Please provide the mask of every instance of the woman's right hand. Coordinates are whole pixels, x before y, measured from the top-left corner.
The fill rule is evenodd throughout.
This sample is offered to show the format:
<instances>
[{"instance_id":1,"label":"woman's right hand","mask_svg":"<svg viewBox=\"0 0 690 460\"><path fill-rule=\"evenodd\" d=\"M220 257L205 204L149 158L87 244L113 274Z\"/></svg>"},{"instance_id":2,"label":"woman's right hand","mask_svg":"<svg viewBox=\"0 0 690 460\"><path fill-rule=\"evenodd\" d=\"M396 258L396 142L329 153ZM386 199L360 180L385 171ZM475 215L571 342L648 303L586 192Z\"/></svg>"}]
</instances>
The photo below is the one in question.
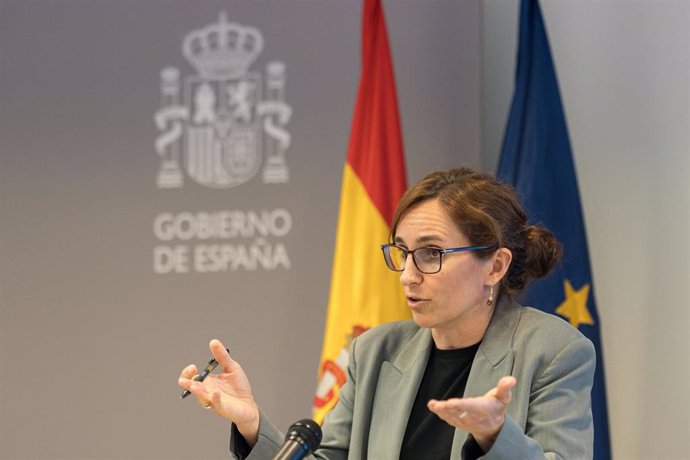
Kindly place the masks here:
<instances>
[{"instance_id":1,"label":"woman's right hand","mask_svg":"<svg viewBox=\"0 0 690 460\"><path fill-rule=\"evenodd\" d=\"M212 410L219 415L233 422L248 444L253 447L257 443L259 426L259 409L254 399L249 381L241 366L230 357L224 345L217 338L208 342L211 353L222 369L221 373L208 375L202 383L192 380L198 373L197 367L192 364L188 366L181 372L178 383L181 387L191 392L201 406Z\"/></svg>"}]
</instances>

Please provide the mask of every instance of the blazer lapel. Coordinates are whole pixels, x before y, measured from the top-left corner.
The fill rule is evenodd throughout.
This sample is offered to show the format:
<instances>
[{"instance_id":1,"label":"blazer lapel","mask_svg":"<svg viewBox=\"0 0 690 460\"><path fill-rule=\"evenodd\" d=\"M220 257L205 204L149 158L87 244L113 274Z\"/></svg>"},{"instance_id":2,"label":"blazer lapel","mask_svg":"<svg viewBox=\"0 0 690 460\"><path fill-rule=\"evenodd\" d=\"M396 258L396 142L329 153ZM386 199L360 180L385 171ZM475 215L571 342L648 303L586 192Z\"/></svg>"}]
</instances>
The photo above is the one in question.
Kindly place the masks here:
<instances>
[{"instance_id":1,"label":"blazer lapel","mask_svg":"<svg viewBox=\"0 0 690 460\"><path fill-rule=\"evenodd\" d=\"M513 361L512 339L520 317L521 307L501 296L489 325L473 362L464 393L464 397L474 397L481 396L496 386L501 377L512 375ZM467 440L468 432L456 428L454 436L451 454L451 458L460 458L462 447Z\"/></svg>"},{"instance_id":2,"label":"blazer lapel","mask_svg":"<svg viewBox=\"0 0 690 460\"><path fill-rule=\"evenodd\" d=\"M432 340L430 330L421 328L395 360L382 362L374 399L371 421L368 457L373 459L392 458L399 457L401 447L410 413L428 360Z\"/></svg>"}]
</instances>

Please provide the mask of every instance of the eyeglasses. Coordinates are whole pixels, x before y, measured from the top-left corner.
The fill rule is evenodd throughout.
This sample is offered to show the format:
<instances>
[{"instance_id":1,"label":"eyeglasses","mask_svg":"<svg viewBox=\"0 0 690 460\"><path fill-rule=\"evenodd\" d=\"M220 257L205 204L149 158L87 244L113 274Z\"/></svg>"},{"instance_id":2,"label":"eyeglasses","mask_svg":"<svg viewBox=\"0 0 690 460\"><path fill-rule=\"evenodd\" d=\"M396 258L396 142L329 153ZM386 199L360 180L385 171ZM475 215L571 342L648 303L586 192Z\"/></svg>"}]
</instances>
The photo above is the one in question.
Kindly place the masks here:
<instances>
[{"instance_id":1,"label":"eyeglasses","mask_svg":"<svg viewBox=\"0 0 690 460\"><path fill-rule=\"evenodd\" d=\"M442 258L444 254L489 249L497 245L463 247L442 249L427 247L418 248L411 251L405 248L392 244L382 244L381 247L386 264L388 268L394 271L401 272L404 270L408 254L412 254L414 264L421 273L428 274L438 273L441 269L442 263Z\"/></svg>"}]
</instances>

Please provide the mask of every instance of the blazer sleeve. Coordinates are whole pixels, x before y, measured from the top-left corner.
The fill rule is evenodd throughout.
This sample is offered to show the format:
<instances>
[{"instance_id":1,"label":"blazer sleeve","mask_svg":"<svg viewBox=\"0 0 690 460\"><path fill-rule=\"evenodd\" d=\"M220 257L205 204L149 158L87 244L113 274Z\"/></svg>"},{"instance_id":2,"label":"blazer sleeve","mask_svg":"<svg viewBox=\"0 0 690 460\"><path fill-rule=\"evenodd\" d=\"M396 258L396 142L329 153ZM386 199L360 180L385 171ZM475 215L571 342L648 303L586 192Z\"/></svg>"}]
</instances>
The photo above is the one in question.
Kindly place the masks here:
<instances>
[{"instance_id":1,"label":"blazer sleeve","mask_svg":"<svg viewBox=\"0 0 690 460\"><path fill-rule=\"evenodd\" d=\"M525 430L507 414L502 428L492 448L481 459L486 460L523 459L527 460L548 459L591 459L593 454L593 423L591 409L591 392L595 367L596 354L592 344L587 338L580 336L566 345L555 357L540 375L535 376L531 389Z\"/></svg>"},{"instance_id":2,"label":"blazer sleeve","mask_svg":"<svg viewBox=\"0 0 690 460\"><path fill-rule=\"evenodd\" d=\"M231 431L229 443L229 448L232 458L240 460L257 460L272 459L278 451L283 442L284 438L283 434L278 430L261 410L260 415L259 430L257 444L251 449L237 429L234 423L231 426Z\"/></svg>"}]
</instances>

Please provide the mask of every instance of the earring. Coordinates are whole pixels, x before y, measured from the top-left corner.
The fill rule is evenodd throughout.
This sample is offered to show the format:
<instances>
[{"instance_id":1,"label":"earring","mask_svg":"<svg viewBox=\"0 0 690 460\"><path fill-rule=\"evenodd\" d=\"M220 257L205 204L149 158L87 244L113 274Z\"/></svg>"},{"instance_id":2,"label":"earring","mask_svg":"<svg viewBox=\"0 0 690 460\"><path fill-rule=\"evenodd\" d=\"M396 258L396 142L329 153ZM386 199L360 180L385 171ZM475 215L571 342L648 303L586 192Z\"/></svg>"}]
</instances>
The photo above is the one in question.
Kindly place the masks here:
<instances>
[{"instance_id":1,"label":"earring","mask_svg":"<svg viewBox=\"0 0 690 460\"><path fill-rule=\"evenodd\" d=\"M494 291L494 285L492 285L491 288L488 300L487 301L487 305L491 306L493 303L494 299L493 295Z\"/></svg>"}]
</instances>

